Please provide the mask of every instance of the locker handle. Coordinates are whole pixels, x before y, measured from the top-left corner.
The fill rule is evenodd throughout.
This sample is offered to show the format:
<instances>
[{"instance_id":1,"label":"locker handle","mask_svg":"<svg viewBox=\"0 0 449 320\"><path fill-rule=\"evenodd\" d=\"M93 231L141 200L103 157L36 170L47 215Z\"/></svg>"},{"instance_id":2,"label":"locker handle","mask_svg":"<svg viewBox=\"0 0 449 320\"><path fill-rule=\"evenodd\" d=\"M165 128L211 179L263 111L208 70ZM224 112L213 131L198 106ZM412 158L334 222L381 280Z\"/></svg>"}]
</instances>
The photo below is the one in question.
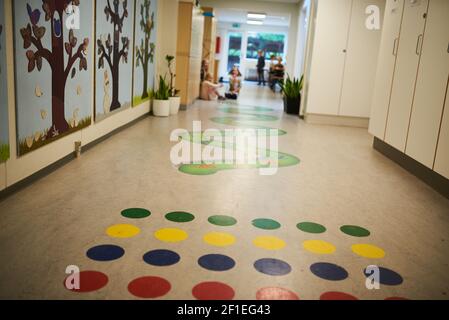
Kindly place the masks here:
<instances>
[{"instance_id":1,"label":"locker handle","mask_svg":"<svg viewBox=\"0 0 449 320\"><path fill-rule=\"evenodd\" d=\"M393 49L393 53L392 51L393 56L396 56L397 54L397 49L396 51L398 38L395 38L394 40Z\"/></svg>"},{"instance_id":2,"label":"locker handle","mask_svg":"<svg viewBox=\"0 0 449 320\"><path fill-rule=\"evenodd\" d=\"M416 54L419 56L421 53L421 45L423 36L421 33L418 37L417 41L416 50Z\"/></svg>"}]
</instances>

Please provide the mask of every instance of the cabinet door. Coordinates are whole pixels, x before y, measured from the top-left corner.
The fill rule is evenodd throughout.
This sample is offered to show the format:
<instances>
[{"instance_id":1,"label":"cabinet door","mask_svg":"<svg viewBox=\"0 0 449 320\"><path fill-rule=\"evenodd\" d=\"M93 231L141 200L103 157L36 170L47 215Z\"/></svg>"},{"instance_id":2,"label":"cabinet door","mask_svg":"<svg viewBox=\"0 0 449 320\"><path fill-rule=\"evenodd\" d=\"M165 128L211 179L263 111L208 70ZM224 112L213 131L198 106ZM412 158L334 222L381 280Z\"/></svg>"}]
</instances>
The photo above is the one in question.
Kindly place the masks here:
<instances>
[{"instance_id":1,"label":"cabinet door","mask_svg":"<svg viewBox=\"0 0 449 320\"><path fill-rule=\"evenodd\" d=\"M317 114L338 115L340 98L344 67L345 55L352 4L352 0L320 0L318 3L313 54L311 67L310 84L308 95L307 112L313 114Z\"/></svg>"},{"instance_id":2,"label":"cabinet door","mask_svg":"<svg viewBox=\"0 0 449 320\"><path fill-rule=\"evenodd\" d=\"M449 55L448 51L449 31L449 0L431 0L429 4L429 8L426 26L414 100L406 149L406 154L430 168L433 168L434 161L443 108L446 94L446 88L449 71Z\"/></svg>"},{"instance_id":3,"label":"cabinet door","mask_svg":"<svg viewBox=\"0 0 449 320\"><path fill-rule=\"evenodd\" d=\"M381 30L369 30L366 26L367 15L365 11L369 5L374 5L380 8L380 15L383 15L385 4L385 0L357 0L353 2L350 26L342 90L339 115L357 117L369 118L378 57L381 34Z\"/></svg>"},{"instance_id":4,"label":"cabinet door","mask_svg":"<svg viewBox=\"0 0 449 320\"><path fill-rule=\"evenodd\" d=\"M387 0L385 11L382 34L379 53L376 76L374 87L373 97L371 105L371 115L370 119L369 132L380 139L384 140L389 105L396 61L396 50L400 35L400 30L402 21L404 5L404 0Z\"/></svg>"},{"instance_id":5,"label":"cabinet door","mask_svg":"<svg viewBox=\"0 0 449 320\"><path fill-rule=\"evenodd\" d=\"M410 121L411 111L415 88L417 74L422 42L426 19L425 17L428 7L428 0L406 0L405 5L401 29L395 73L387 122L385 141L400 151L405 152L406 140Z\"/></svg>"},{"instance_id":6,"label":"cabinet door","mask_svg":"<svg viewBox=\"0 0 449 320\"><path fill-rule=\"evenodd\" d=\"M446 101L444 109L443 119L442 119L440 135L438 143L436 156L434 169L436 172L449 179L449 79L447 80L448 88L446 94Z\"/></svg>"}]
</instances>

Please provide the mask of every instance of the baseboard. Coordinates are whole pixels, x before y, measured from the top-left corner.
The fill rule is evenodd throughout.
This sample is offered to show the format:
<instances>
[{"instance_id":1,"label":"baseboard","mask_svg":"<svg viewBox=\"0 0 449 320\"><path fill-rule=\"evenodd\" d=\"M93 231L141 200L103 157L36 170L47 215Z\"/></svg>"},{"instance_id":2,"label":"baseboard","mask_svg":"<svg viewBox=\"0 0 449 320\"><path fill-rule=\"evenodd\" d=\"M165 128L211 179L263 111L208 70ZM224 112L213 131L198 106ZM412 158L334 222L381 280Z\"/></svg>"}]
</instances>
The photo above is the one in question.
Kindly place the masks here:
<instances>
[{"instance_id":1,"label":"baseboard","mask_svg":"<svg viewBox=\"0 0 449 320\"><path fill-rule=\"evenodd\" d=\"M306 123L320 125L327 125L342 126L362 128L369 128L369 118L350 117L344 116L325 115L315 114L306 114L305 119Z\"/></svg>"},{"instance_id":2,"label":"baseboard","mask_svg":"<svg viewBox=\"0 0 449 320\"><path fill-rule=\"evenodd\" d=\"M75 153L73 152L42 169L29 176L10 186L0 191L0 201L23 189L46 176L60 168L76 158ZM132 126L136 123L140 121L148 116L148 114L145 114L122 126L115 129L109 133L89 143L82 147L82 153L84 153L91 149L95 146L111 137L116 134Z\"/></svg>"},{"instance_id":3,"label":"baseboard","mask_svg":"<svg viewBox=\"0 0 449 320\"><path fill-rule=\"evenodd\" d=\"M415 160L402 152L398 150L381 140L375 137L373 144L374 149L393 161L417 177L445 197L449 199L449 179L446 178Z\"/></svg>"}]
</instances>

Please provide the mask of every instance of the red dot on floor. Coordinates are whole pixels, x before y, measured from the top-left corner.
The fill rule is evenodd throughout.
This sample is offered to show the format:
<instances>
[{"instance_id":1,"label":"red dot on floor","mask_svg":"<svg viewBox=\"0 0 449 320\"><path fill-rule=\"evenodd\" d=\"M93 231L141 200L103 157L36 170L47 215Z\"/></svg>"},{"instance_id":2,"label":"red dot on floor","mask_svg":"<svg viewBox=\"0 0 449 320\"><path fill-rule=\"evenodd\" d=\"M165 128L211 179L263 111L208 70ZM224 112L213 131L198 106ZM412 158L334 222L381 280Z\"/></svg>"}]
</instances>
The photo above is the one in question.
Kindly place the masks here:
<instances>
[{"instance_id":1,"label":"red dot on floor","mask_svg":"<svg viewBox=\"0 0 449 320\"><path fill-rule=\"evenodd\" d=\"M349 294L341 292L326 292L321 295L320 300L358 300L357 298Z\"/></svg>"},{"instance_id":2,"label":"red dot on floor","mask_svg":"<svg viewBox=\"0 0 449 320\"><path fill-rule=\"evenodd\" d=\"M299 300L299 297L294 293L286 289L282 288L273 287L269 287L267 288L263 288L257 291L256 295L256 299L259 300Z\"/></svg>"},{"instance_id":3,"label":"red dot on floor","mask_svg":"<svg viewBox=\"0 0 449 320\"><path fill-rule=\"evenodd\" d=\"M64 286L69 290L75 292L84 293L96 291L106 286L108 282L108 277L104 274L100 272L94 271L83 271L79 273L71 275L66 278L64 282ZM78 280L79 280L79 289L76 288Z\"/></svg>"},{"instance_id":4,"label":"red dot on floor","mask_svg":"<svg viewBox=\"0 0 449 320\"><path fill-rule=\"evenodd\" d=\"M197 285L192 289L192 293L195 298L199 300L231 300L234 298L235 294L234 290L229 286L225 284L218 282L204 282Z\"/></svg>"},{"instance_id":5,"label":"red dot on floor","mask_svg":"<svg viewBox=\"0 0 449 320\"><path fill-rule=\"evenodd\" d=\"M388 298L384 299L386 300L409 300L409 299L401 297L390 297Z\"/></svg>"},{"instance_id":6,"label":"red dot on floor","mask_svg":"<svg viewBox=\"0 0 449 320\"><path fill-rule=\"evenodd\" d=\"M162 278L158 277L146 276L148 277L144 277L138 278L134 280L129 283L128 288L129 292L135 296L141 298L156 298L161 297L167 294L171 289L171 284L166 280Z\"/></svg>"}]
</instances>

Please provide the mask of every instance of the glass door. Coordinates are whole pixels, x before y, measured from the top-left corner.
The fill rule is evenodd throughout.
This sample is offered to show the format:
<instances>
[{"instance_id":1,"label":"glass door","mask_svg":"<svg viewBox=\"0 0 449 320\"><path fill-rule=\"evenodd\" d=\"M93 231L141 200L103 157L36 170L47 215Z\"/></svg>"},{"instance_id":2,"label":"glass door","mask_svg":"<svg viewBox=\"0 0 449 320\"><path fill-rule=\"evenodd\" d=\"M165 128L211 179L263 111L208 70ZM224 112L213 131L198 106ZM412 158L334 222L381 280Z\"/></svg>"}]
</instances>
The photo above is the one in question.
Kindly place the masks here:
<instances>
[{"instance_id":1,"label":"glass door","mask_svg":"<svg viewBox=\"0 0 449 320\"><path fill-rule=\"evenodd\" d=\"M231 32L227 35L229 35L229 41L228 50L227 57L228 55L227 71L229 72L235 64L239 65L241 64L242 52L242 42L243 34L240 32Z\"/></svg>"}]
</instances>

